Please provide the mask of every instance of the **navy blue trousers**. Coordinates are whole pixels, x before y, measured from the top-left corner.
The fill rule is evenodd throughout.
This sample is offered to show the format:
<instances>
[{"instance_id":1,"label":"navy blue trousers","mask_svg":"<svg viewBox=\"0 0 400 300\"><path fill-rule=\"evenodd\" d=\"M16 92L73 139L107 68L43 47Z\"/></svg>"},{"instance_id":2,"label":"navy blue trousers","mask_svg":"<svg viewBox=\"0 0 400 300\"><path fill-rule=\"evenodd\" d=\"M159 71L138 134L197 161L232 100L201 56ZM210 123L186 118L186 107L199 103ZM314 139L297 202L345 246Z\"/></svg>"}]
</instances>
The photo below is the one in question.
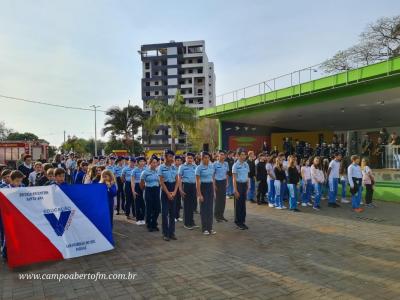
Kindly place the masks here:
<instances>
[{"instance_id":1,"label":"navy blue trousers","mask_svg":"<svg viewBox=\"0 0 400 300\"><path fill-rule=\"evenodd\" d=\"M213 230L212 229L213 222L213 218L214 192L213 183L201 183L200 187L202 196L203 196L203 202L200 202L200 211L202 226L202 231L208 230L207 231Z\"/></svg>"},{"instance_id":2,"label":"navy blue trousers","mask_svg":"<svg viewBox=\"0 0 400 300\"><path fill-rule=\"evenodd\" d=\"M134 203L134 199L131 187L131 182L126 181L124 184L125 200L125 215L128 216L132 213L132 216L135 217Z\"/></svg>"},{"instance_id":3,"label":"navy blue trousers","mask_svg":"<svg viewBox=\"0 0 400 300\"><path fill-rule=\"evenodd\" d=\"M194 183L183 183L183 189L185 194L186 194L184 198L183 196L183 201L184 215L183 213L184 219L184 225L190 227L194 226L195 225L193 217L194 208L194 204L196 200L196 184Z\"/></svg>"},{"instance_id":4,"label":"navy blue trousers","mask_svg":"<svg viewBox=\"0 0 400 300\"><path fill-rule=\"evenodd\" d=\"M175 226L176 204L176 199L169 200L166 193L163 191L161 192L162 218L162 232L164 236L169 237L173 236L175 233ZM166 188L167 186L168 191L172 192L174 190L175 186L175 182L169 183L171 182L165 182Z\"/></svg>"},{"instance_id":5,"label":"navy blue trousers","mask_svg":"<svg viewBox=\"0 0 400 300\"><path fill-rule=\"evenodd\" d=\"M137 221L141 221L144 220L145 216L145 204L143 196L143 191L140 187L140 185L139 183L135 183L135 187L136 197L134 201L135 206L136 218Z\"/></svg>"},{"instance_id":6,"label":"navy blue trousers","mask_svg":"<svg viewBox=\"0 0 400 300\"><path fill-rule=\"evenodd\" d=\"M147 228L156 228L158 224L157 221L158 217L160 213L160 187L156 186L158 187L146 187L145 190L144 197L146 205L146 222Z\"/></svg>"},{"instance_id":7,"label":"navy blue trousers","mask_svg":"<svg viewBox=\"0 0 400 300\"><path fill-rule=\"evenodd\" d=\"M243 183L237 182L237 187L239 195L239 198L235 198L234 201L235 221L236 225L241 225L245 223L246 213L246 205L247 187L247 183Z\"/></svg>"}]
</instances>

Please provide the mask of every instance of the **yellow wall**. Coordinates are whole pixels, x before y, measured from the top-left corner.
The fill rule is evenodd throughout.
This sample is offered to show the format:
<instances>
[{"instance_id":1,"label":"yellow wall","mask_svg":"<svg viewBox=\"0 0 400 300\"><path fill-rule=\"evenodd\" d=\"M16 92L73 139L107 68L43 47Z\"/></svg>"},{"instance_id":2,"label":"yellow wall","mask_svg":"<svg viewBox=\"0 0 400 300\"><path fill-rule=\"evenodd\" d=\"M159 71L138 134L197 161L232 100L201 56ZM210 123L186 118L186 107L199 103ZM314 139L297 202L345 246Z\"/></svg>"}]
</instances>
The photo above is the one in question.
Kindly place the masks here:
<instances>
[{"instance_id":1,"label":"yellow wall","mask_svg":"<svg viewBox=\"0 0 400 300\"><path fill-rule=\"evenodd\" d=\"M146 157L150 157L154 154L156 154L158 156L162 156L164 154L164 150L150 150L146 151ZM178 156L179 155L183 154L184 151L182 150L178 150L175 152Z\"/></svg>"},{"instance_id":2,"label":"yellow wall","mask_svg":"<svg viewBox=\"0 0 400 300\"><path fill-rule=\"evenodd\" d=\"M334 132L330 131L316 131L314 132L298 132L276 133L272 133L271 136L271 148L272 150L274 146L278 146L279 151L283 151L283 140L286 136L292 139L293 147L295 144L295 140L297 139L301 141L309 142L310 143L312 148L314 148L315 144L319 143L319 135L323 133L323 138L325 142L330 143L332 140Z\"/></svg>"}]
</instances>

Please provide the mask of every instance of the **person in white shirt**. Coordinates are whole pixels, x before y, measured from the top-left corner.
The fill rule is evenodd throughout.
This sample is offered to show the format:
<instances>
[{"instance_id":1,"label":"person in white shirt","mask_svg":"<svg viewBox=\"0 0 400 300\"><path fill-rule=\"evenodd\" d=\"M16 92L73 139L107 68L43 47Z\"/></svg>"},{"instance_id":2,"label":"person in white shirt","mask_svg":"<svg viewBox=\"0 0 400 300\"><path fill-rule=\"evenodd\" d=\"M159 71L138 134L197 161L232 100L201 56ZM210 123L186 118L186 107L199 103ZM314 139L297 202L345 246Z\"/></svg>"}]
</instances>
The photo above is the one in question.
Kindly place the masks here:
<instances>
[{"instance_id":1,"label":"person in white shirt","mask_svg":"<svg viewBox=\"0 0 400 300\"><path fill-rule=\"evenodd\" d=\"M274 181L275 179L274 166L276 158L272 156L267 156L267 160L266 167L267 174L268 192L268 206L270 207L274 207L275 201L275 194Z\"/></svg>"},{"instance_id":2,"label":"person in white shirt","mask_svg":"<svg viewBox=\"0 0 400 300\"><path fill-rule=\"evenodd\" d=\"M375 181L371 168L368 165L368 160L367 158L363 158L361 162L361 166L362 174L363 178L362 179L363 186L365 186L366 190L365 199L366 207L370 208L374 208L375 206L372 202L374 188L373 188Z\"/></svg>"},{"instance_id":3,"label":"person in white shirt","mask_svg":"<svg viewBox=\"0 0 400 300\"><path fill-rule=\"evenodd\" d=\"M311 161L309 160L305 160L303 166L301 167L302 187L302 206L304 207L308 206L312 206L311 201L312 186L311 175L311 169L310 165Z\"/></svg>"},{"instance_id":4,"label":"person in white shirt","mask_svg":"<svg viewBox=\"0 0 400 300\"><path fill-rule=\"evenodd\" d=\"M340 170L340 174L341 192L341 203L349 203L349 202L346 198L346 189L348 180L347 179L347 164L345 160L343 159L342 158Z\"/></svg>"},{"instance_id":5,"label":"person in white shirt","mask_svg":"<svg viewBox=\"0 0 400 300\"><path fill-rule=\"evenodd\" d=\"M341 206L336 203L336 200L340 175L339 176L340 170L340 162L342 158L341 154L337 152L334 154L334 158L329 164L327 174L329 187L328 206L334 208L340 207Z\"/></svg>"},{"instance_id":6,"label":"person in white shirt","mask_svg":"<svg viewBox=\"0 0 400 300\"><path fill-rule=\"evenodd\" d=\"M363 211L363 210L360 206L362 194L362 173L361 169L359 165L360 161L360 157L356 155L352 155L351 158L352 164L348 167L347 171L348 179L350 187L350 191L352 195L352 207L353 211L358 213Z\"/></svg>"},{"instance_id":7,"label":"person in white shirt","mask_svg":"<svg viewBox=\"0 0 400 300\"><path fill-rule=\"evenodd\" d=\"M35 186L36 184L36 182L39 176L41 176L42 172L43 172L42 163L40 162L36 162L34 165L34 171L29 174L29 186Z\"/></svg>"},{"instance_id":8,"label":"person in white shirt","mask_svg":"<svg viewBox=\"0 0 400 300\"><path fill-rule=\"evenodd\" d=\"M316 156L317 157L314 157L313 163L310 169L311 173L311 179L314 189L315 195L313 208L316 210L320 210L321 209L320 204L322 189L322 185L325 181L325 178L323 170L321 168L321 161L320 157Z\"/></svg>"}]
</instances>

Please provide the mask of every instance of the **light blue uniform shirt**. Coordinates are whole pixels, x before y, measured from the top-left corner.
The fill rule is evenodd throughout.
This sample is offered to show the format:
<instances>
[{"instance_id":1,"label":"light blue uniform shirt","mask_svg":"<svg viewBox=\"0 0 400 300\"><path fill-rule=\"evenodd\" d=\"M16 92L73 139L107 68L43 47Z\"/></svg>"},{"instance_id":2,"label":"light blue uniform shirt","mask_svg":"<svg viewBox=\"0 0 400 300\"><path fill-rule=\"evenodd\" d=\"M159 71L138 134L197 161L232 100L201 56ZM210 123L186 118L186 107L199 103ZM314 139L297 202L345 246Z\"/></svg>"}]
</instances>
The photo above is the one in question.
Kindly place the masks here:
<instances>
[{"instance_id":1,"label":"light blue uniform shirt","mask_svg":"<svg viewBox=\"0 0 400 300\"><path fill-rule=\"evenodd\" d=\"M131 166L127 166L122 169L122 174L120 175L124 176L125 180L125 181L130 182L131 180L131 174L134 168L129 167Z\"/></svg>"},{"instance_id":2,"label":"light blue uniform shirt","mask_svg":"<svg viewBox=\"0 0 400 300\"><path fill-rule=\"evenodd\" d=\"M183 183L195 183L196 181L196 177L195 173L197 166L197 165L193 163L191 164L183 163L179 168L178 173L181 178Z\"/></svg>"},{"instance_id":3,"label":"light blue uniform shirt","mask_svg":"<svg viewBox=\"0 0 400 300\"><path fill-rule=\"evenodd\" d=\"M161 175L164 179L164 182L167 182L172 183L176 182L177 169L175 165L172 165L168 166L164 164L162 164L159 166L158 173L160 177Z\"/></svg>"},{"instance_id":4,"label":"light blue uniform shirt","mask_svg":"<svg viewBox=\"0 0 400 300\"><path fill-rule=\"evenodd\" d=\"M141 179L140 180L142 172L146 169L147 169L147 166L144 166L142 169L136 166L132 171L131 173L131 177L135 177L134 178L135 183L139 183Z\"/></svg>"},{"instance_id":5,"label":"light blue uniform shirt","mask_svg":"<svg viewBox=\"0 0 400 300\"><path fill-rule=\"evenodd\" d=\"M352 163L348 168L347 172L348 178L349 183L352 188L354 185L353 178L356 178L361 179L362 177L362 173L361 168L359 165L355 164Z\"/></svg>"},{"instance_id":6,"label":"light blue uniform shirt","mask_svg":"<svg viewBox=\"0 0 400 300\"><path fill-rule=\"evenodd\" d=\"M158 172L157 170L153 170L149 168L145 169L144 169L140 176L140 180L144 180L146 187L154 187L159 186L159 177Z\"/></svg>"},{"instance_id":7,"label":"light blue uniform shirt","mask_svg":"<svg viewBox=\"0 0 400 300\"><path fill-rule=\"evenodd\" d=\"M115 170L115 165L108 165L104 168L107 170L109 170L115 174L114 168Z\"/></svg>"},{"instance_id":8,"label":"light blue uniform shirt","mask_svg":"<svg viewBox=\"0 0 400 300\"><path fill-rule=\"evenodd\" d=\"M123 166L115 165L114 168L114 173L116 177L121 177L123 168L125 167Z\"/></svg>"},{"instance_id":9,"label":"light blue uniform shirt","mask_svg":"<svg viewBox=\"0 0 400 300\"><path fill-rule=\"evenodd\" d=\"M240 183L247 183L249 170L249 165L245 162L241 163L239 160L235 162L232 168L232 173L235 174L236 174L236 181Z\"/></svg>"},{"instance_id":10,"label":"light blue uniform shirt","mask_svg":"<svg viewBox=\"0 0 400 300\"><path fill-rule=\"evenodd\" d=\"M227 162L225 161L222 163L218 161L214 163L215 173L215 180L226 180L227 173L229 170L229 166Z\"/></svg>"},{"instance_id":11,"label":"light blue uniform shirt","mask_svg":"<svg viewBox=\"0 0 400 300\"><path fill-rule=\"evenodd\" d=\"M200 176L200 182L205 183L209 183L213 182L213 177L215 172L213 164L211 162L206 166L201 163L199 166L198 165L195 172L196 176Z\"/></svg>"}]
</instances>

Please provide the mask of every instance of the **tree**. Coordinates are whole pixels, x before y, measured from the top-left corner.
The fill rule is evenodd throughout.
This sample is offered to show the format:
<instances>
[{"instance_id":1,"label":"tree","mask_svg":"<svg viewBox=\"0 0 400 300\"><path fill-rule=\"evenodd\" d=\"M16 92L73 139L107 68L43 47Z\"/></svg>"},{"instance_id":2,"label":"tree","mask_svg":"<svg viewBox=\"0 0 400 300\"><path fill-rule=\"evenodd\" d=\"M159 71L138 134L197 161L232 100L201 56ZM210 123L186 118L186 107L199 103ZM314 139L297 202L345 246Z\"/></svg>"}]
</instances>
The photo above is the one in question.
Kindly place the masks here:
<instances>
[{"instance_id":1,"label":"tree","mask_svg":"<svg viewBox=\"0 0 400 300\"><path fill-rule=\"evenodd\" d=\"M400 55L400 14L399 16L379 18L375 23L369 24L365 30L361 33L359 42L346 50L338 51L332 58L328 59L321 64L321 69L327 73L332 73L349 70L355 67L367 65L395 57Z\"/></svg>"},{"instance_id":2,"label":"tree","mask_svg":"<svg viewBox=\"0 0 400 300\"><path fill-rule=\"evenodd\" d=\"M188 132L195 128L197 121L197 112L195 108L185 106L185 102L183 97L178 89L173 102L174 103L170 104L163 100L157 99L149 100L148 105L152 112L150 117L145 122L144 126L147 131L151 132L161 125L168 125L171 129L171 149L175 152L175 139L179 137L181 132Z\"/></svg>"},{"instance_id":3,"label":"tree","mask_svg":"<svg viewBox=\"0 0 400 300\"><path fill-rule=\"evenodd\" d=\"M116 136L112 135L109 140L105 143L104 148L105 153L108 155L108 154L112 153L113 150L127 150L129 154L139 155L142 151L143 153L143 148L140 142L136 140L133 141L132 145L130 145L130 147L120 139L119 140Z\"/></svg>"},{"instance_id":4,"label":"tree","mask_svg":"<svg viewBox=\"0 0 400 300\"><path fill-rule=\"evenodd\" d=\"M93 154L95 151L95 143L93 138L92 138L88 140L87 141L85 148L85 152L89 154ZM97 140L97 148L99 153L101 153L105 146L105 142L101 140Z\"/></svg>"},{"instance_id":5,"label":"tree","mask_svg":"<svg viewBox=\"0 0 400 300\"><path fill-rule=\"evenodd\" d=\"M73 137L68 137L68 139L62 144L60 148L65 152L69 152L71 151L82 155L88 153L87 151L87 147L88 141L82 138L79 138L75 136L71 136Z\"/></svg>"},{"instance_id":6,"label":"tree","mask_svg":"<svg viewBox=\"0 0 400 300\"><path fill-rule=\"evenodd\" d=\"M218 121L213 119L206 118L198 121L195 127L188 133L187 139L189 146L190 150L197 152L201 151L203 148L203 144L209 144L210 151L216 151L218 144Z\"/></svg>"},{"instance_id":7,"label":"tree","mask_svg":"<svg viewBox=\"0 0 400 300\"><path fill-rule=\"evenodd\" d=\"M106 115L109 117L105 120L105 126L102 131L103 135L109 133L113 136L122 138L122 142L128 147L132 145L134 139L134 135L138 133L138 129L143 125L143 122L146 116L140 107L136 105L137 106L129 106L122 108L116 107L112 107L106 111Z\"/></svg>"},{"instance_id":8,"label":"tree","mask_svg":"<svg viewBox=\"0 0 400 300\"><path fill-rule=\"evenodd\" d=\"M16 132L12 132L7 136L7 140L11 140L15 141L19 140L24 141L26 140L27 141L39 140L39 137L36 135L32 133L28 132L22 133Z\"/></svg>"},{"instance_id":9,"label":"tree","mask_svg":"<svg viewBox=\"0 0 400 300\"><path fill-rule=\"evenodd\" d=\"M2 121L0 121L0 140L3 140L7 138L12 131L12 130L6 127L4 122Z\"/></svg>"}]
</instances>

